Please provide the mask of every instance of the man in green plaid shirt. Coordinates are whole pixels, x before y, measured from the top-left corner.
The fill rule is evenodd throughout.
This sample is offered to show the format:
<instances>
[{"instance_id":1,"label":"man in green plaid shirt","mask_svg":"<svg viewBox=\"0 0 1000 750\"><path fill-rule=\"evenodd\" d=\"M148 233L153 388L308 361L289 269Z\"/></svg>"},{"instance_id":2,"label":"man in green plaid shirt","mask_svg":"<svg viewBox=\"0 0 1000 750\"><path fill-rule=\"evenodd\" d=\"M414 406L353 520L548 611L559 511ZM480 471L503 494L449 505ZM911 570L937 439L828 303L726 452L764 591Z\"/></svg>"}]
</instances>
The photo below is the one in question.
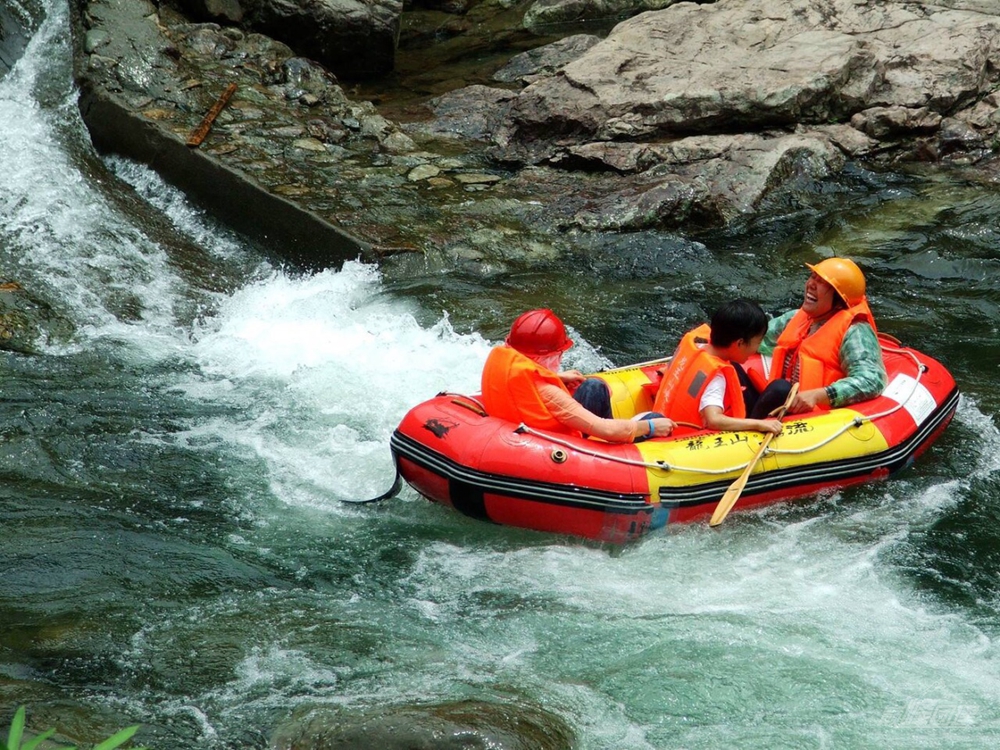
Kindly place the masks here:
<instances>
[{"instance_id":1,"label":"man in green plaid shirt","mask_svg":"<svg viewBox=\"0 0 1000 750\"><path fill-rule=\"evenodd\" d=\"M806 283L803 304L799 309L789 311L769 321L768 329L759 350L762 355L772 357L770 379L784 378L800 384L800 391L788 412L797 413L819 408L839 407L881 395L888 381L872 316L865 297L865 281L862 272L851 260L830 257L814 266L806 264L813 271Z\"/></svg>"}]
</instances>

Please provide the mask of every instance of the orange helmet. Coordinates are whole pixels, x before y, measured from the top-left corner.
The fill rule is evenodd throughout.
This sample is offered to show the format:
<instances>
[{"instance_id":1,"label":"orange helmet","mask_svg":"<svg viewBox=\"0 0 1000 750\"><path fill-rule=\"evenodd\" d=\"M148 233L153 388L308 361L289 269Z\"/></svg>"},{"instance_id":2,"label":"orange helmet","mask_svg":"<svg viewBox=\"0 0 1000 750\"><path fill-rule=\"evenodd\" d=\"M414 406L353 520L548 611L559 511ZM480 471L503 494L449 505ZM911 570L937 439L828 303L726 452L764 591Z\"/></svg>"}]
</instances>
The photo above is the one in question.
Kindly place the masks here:
<instances>
[{"instance_id":1,"label":"orange helmet","mask_svg":"<svg viewBox=\"0 0 1000 750\"><path fill-rule=\"evenodd\" d=\"M852 261L845 258L834 257L825 259L814 265L805 264L809 269L826 282L831 285L848 306L853 306L864 300L866 285L865 278L859 267Z\"/></svg>"},{"instance_id":2,"label":"orange helmet","mask_svg":"<svg viewBox=\"0 0 1000 750\"><path fill-rule=\"evenodd\" d=\"M561 320L549 309L538 309L523 313L514 321L506 340L507 345L528 356L548 354L566 351L574 344L567 335L565 327Z\"/></svg>"}]
</instances>

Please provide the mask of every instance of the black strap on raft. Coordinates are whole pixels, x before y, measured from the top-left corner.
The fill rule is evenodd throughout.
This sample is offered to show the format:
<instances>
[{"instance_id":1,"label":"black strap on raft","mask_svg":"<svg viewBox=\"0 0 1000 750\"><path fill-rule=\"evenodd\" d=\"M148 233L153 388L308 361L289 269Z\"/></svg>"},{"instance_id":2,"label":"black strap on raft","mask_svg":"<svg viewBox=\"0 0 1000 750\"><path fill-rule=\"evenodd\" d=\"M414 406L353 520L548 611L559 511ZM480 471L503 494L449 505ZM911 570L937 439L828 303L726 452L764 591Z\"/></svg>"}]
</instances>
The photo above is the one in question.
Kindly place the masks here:
<instances>
[{"instance_id":1,"label":"black strap on raft","mask_svg":"<svg viewBox=\"0 0 1000 750\"><path fill-rule=\"evenodd\" d=\"M398 462L394 460L395 470L395 474L392 486L385 492L373 498L357 500L341 498L341 502L349 504L368 504L377 502L395 497L401 489L402 483L402 479L399 471Z\"/></svg>"}]
</instances>

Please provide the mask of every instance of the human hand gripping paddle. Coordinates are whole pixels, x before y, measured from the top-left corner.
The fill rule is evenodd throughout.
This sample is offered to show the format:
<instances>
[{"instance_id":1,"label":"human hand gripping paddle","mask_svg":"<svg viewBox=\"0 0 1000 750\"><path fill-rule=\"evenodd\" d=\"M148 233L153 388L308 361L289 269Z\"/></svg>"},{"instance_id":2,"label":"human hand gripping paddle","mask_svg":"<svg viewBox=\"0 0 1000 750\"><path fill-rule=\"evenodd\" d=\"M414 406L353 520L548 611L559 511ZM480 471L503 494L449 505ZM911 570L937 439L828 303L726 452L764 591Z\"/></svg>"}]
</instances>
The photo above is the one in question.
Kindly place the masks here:
<instances>
[{"instance_id":1,"label":"human hand gripping paddle","mask_svg":"<svg viewBox=\"0 0 1000 750\"><path fill-rule=\"evenodd\" d=\"M708 524L713 527L721 524L740 497L747 483L752 472L764 454L774 435L773 433L767 433L756 453L744 470L740 477L731 484L719 502ZM798 383L794 383L791 387L783 405L777 409L774 415L778 419L782 418L793 402L798 392Z\"/></svg>"}]
</instances>

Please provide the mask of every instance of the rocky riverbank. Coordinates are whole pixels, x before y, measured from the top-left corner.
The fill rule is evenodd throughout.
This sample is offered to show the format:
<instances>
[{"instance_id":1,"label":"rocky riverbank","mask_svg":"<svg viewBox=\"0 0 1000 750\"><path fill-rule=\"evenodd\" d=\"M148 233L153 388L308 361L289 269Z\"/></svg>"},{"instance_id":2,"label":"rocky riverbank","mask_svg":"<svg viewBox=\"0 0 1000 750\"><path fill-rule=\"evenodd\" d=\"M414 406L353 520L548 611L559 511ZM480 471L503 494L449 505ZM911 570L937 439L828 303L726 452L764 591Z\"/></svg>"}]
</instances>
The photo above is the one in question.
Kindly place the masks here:
<instances>
[{"instance_id":1,"label":"rocky riverbank","mask_svg":"<svg viewBox=\"0 0 1000 750\"><path fill-rule=\"evenodd\" d=\"M373 260L409 250L441 263L554 257L569 247L566 232L680 228L730 222L759 211L769 196L784 190L805 190L837 173L852 159L885 166L914 161L971 166L989 175L997 148L1000 17L979 0L865 4L847 0L764 0L679 3L624 20L605 36L570 33L550 44L518 54L493 73L490 84L462 85L388 118L328 69L274 39L216 13L217 22L193 22L169 5L117 0L78 0L81 108L96 145L146 162L253 238L279 245L294 259L323 265L356 255ZM520 14L519 45L539 14L538 5L512 6L484 3L453 8L459 36L463 17ZM230 83L237 91L200 148L189 148L184 140ZM425 38L409 27L408 39Z\"/></svg>"}]
</instances>

